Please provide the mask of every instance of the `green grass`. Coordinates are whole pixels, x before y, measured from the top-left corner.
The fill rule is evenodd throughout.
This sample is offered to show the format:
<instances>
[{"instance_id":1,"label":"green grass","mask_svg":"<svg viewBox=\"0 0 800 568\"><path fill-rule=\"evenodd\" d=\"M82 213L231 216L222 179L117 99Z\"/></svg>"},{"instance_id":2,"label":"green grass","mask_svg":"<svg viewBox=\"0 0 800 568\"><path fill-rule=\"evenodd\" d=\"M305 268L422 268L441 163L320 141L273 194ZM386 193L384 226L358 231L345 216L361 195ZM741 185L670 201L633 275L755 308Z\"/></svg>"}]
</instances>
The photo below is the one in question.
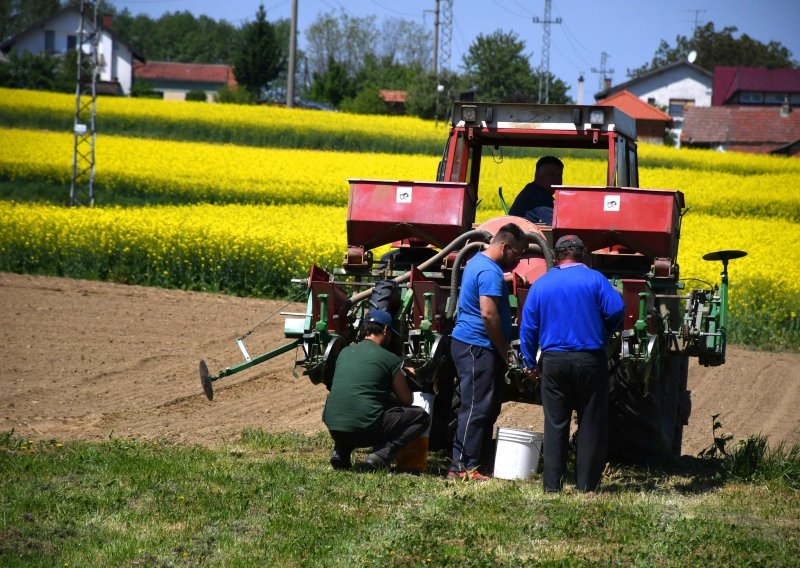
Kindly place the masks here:
<instances>
[{"instance_id":1,"label":"green grass","mask_svg":"<svg viewBox=\"0 0 800 568\"><path fill-rule=\"evenodd\" d=\"M434 455L431 474L335 472L326 464L330 445L327 435L311 437L246 430L238 442L212 449L172 445L158 441L112 440L106 443L25 441L8 433L0 438L0 503L3 513L0 529L0 564L7 566L196 565L219 566L281 566L440 565L489 566L544 564L697 565L794 565L800 552L800 496L782 482L733 483L698 460L688 460L667 475L628 469L610 469L604 481L604 491L597 495L579 495L570 486L563 495L543 494L539 478L524 482L493 480L482 484L444 481L446 458Z\"/></svg>"}]
</instances>

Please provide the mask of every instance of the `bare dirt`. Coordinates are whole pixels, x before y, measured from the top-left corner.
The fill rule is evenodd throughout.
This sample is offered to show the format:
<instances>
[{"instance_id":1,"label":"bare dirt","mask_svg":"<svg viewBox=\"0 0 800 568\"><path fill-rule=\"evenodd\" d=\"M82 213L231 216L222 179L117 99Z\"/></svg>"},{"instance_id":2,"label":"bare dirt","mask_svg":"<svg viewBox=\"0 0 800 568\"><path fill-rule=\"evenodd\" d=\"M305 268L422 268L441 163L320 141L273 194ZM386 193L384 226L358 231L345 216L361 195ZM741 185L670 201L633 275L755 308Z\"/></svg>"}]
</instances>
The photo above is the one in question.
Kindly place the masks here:
<instances>
[{"instance_id":1,"label":"bare dirt","mask_svg":"<svg viewBox=\"0 0 800 568\"><path fill-rule=\"evenodd\" d=\"M244 428L314 433L325 429L320 419L327 389L292 377L293 351L258 366L215 383L215 400L206 400L199 382L198 361L205 358L212 373L243 361L234 339L284 306L282 302L240 298L221 295L87 281L0 273L0 315L3 350L0 359L0 432L14 430L15 434L35 439L98 440L113 437L148 439L163 438L178 442L212 445L235 440ZM684 453L693 455L711 443L710 415L719 413L724 429L739 438L761 433L769 436L771 442L800 440L800 354L756 352L729 346L726 365L707 369L692 361L688 385L692 391L693 413L684 436ZM278 314L256 330L246 341L250 354L260 354L284 343L283 318ZM502 426L541 430L541 407L508 403L498 423ZM304 305L286 305L287 311L302 311Z\"/></svg>"}]
</instances>

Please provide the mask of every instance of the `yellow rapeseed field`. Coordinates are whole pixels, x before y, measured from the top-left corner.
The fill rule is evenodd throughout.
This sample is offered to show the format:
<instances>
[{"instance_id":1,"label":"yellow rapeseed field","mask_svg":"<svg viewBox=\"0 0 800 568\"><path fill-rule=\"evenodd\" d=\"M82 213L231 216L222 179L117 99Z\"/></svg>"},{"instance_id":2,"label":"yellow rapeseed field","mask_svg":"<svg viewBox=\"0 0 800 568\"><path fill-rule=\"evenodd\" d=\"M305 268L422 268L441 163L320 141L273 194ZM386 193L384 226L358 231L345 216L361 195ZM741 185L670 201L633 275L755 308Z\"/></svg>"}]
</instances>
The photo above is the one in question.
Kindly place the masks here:
<instances>
[{"instance_id":1,"label":"yellow rapeseed field","mask_svg":"<svg viewBox=\"0 0 800 568\"><path fill-rule=\"evenodd\" d=\"M434 180L438 159L428 156L245 147L199 143L162 141L108 135L98 137L98 159L96 179L99 189L127 195L164 196L180 202L210 201L221 202L347 204L349 178ZM752 175L664 167L640 169L640 186L653 188L680 189L694 210L725 216L762 216L800 221L800 163L795 172L787 172L782 160L773 160L776 172ZM68 134L19 129L0 130L0 178L45 180L64 185L69 184L72 137ZM503 187L505 199L509 205L532 176L534 158L506 158L494 161L485 156L479 190L483 208L500 210L497 188ZM599 160L567 159L563 183L577 185L604 185L606 164ZM760 168L769 172L765 162Z\"/></svg>"},{"instance_id":2,"label":"yellow rapeseed field","mask_svg":"<svg viewBox=\"0 0 800 568\"><path fill-rule=\"evenodd\" d=\"M182 206L87 208L73 209L41 204L18 204L0 201L0 250L6 269L21 272L46 272L69 276L92 277L155 285L209 289L251 294L285 292L292 277L307 274L312 263L333 267L341 262L346 243L344 231L346 208L311 205L252 206L203 204Z\"/></svg>"},{"instance_id":3,"label":"yellow rapeseed field","mask_svg":"<svg viewBox=\"0 0 800 568\"><path fill-rule=\"evenodd\" d=\"M434 179L438 160L433 157L270 148L266 149L243 146L164 141L99 134L96 144L97 150L96 181L98 190L138 196L167 196L183 202L204 201L270 203L306 203L346 205L348 197L348 177L391 179ZM0 178L46 180L56 184L70 185L73 137L69 134L19 129L0 129Z\"/></svg>"},{"instance_id":4,"label":"yellow rapeseed field","mask_svg":"<svg viewBox=\"0 0 800 568\"><path fill-rule=\"evenodd\" d=\"M99 97L97 101L97 113L104 123L115 131L135 130L141 134L140 123L165 134L170 138L214 138L221 141L264 140L271 146L281 145L280 141L289 133L299 134L308 144L327 147L337 142L353 149L367 140L399 148L410 144L430 148L441 148L447 128L443 123L437 131L432 122L413 117L367 115L282 108L270 106L216 104L116 97ZM74 114L75 100L73 95L0 88L0 115L13 116L13 124L41 123L43 119L68 123Z\"/></svg>"}]
</instances>

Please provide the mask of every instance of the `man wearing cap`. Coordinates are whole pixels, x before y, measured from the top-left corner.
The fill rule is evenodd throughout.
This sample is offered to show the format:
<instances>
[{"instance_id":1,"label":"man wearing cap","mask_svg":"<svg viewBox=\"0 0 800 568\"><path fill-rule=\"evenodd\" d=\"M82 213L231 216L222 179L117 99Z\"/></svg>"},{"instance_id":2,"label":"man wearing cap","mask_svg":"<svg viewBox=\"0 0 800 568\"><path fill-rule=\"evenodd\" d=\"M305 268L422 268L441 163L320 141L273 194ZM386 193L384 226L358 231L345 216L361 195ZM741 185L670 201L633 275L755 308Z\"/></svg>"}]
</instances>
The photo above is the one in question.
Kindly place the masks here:
<instances>
[{"instance_id":1,"label":"man wearing cap","mask_svg":"<svg viewBox=\"0 0 800 568\"><path fill-rule=\"evenodd\" d=\"M402 368L402 359L382 347L393 332L391 315L387 311L373 309L367 314L363 329L363 340L343 349L337 359L332 385L323 412L323 421L328 428L335 447L329 463L336 469L350 469L352 449L373 446L373 452L368 455L366 465L367 469L378 469L390 466L401 447L424 433L428 426L429 416L423 409L410 405L413 398Z\"/></svg>"},{"instance_id":2,"label":"man wearing cap","mask_svg":"<svg viewBox=\"0 0 800 568\"><path fill-rule=\"evenodd\" d=\"M608 403L609 389L606 352L607 339L621 326L624 315L624 306L621 296L601 273L583 265L584 243L575 234L559 238L555 246L556 266L533 283L524 305L520 330L521 351L530 374L536 374L537 352L541 348L542 401L545 421L544 432L544 491L561 491L566 471L570 424L573 408L577 413L579 427L577 435L576 484L579 491L595 491L599 485L606 461L608 430Z\"/></svg>"},{"instance_id":3,"label":"man wearing cap","mask_svg":"<svg viewBox=\"0 0 800 568\"><path fill-rule=\"evenodd\" d=\"M447 478L461 478L486 479L486 476L475 470L480 466L488 466L487 460L495 422L500 412L505 360L511 335L512 326L508 296L509 292L503 272L512 270L528 248L527 237L516 224L508 224L501 227L486 250L475 255L467 264L464 270L458 300L457 322L451 335L451 353L459 381L461 401L452 456L452 464Z\"/></svg>"},{"instance_id":4,"label":"man wearing cap","mask_svg":"<svg viewBox=\"0 0 800 568\"><path fill-rule=\"evenodd\" d=\"M552 224L554 204L554 191L551 186L562 184L564 165L562 161L553 156L544 156L536 162L534 180L525 186L516 198L508 214L525 218L535 223Z\"/></svg>"}]
</instances>

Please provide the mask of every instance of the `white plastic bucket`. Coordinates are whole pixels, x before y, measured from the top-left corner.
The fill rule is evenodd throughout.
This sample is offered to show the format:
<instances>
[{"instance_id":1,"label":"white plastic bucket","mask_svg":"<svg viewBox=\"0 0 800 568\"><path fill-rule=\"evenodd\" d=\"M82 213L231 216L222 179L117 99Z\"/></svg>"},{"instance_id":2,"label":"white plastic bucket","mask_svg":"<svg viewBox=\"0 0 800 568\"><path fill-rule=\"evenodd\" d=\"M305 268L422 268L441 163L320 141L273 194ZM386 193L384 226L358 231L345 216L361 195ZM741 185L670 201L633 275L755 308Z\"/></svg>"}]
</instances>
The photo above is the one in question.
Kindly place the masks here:
<instances>
[{"instance_id":1,"label":"white plastic bucket","mask_svg":"<svg viewBox=\"0 0 800 568\"><path fill-rule=\"evenodd\" d=\"M503 479L526 479L536 472L541 451L544 433L498 427L496 452L493 477Z\"/></svg>"}]
</instances>

